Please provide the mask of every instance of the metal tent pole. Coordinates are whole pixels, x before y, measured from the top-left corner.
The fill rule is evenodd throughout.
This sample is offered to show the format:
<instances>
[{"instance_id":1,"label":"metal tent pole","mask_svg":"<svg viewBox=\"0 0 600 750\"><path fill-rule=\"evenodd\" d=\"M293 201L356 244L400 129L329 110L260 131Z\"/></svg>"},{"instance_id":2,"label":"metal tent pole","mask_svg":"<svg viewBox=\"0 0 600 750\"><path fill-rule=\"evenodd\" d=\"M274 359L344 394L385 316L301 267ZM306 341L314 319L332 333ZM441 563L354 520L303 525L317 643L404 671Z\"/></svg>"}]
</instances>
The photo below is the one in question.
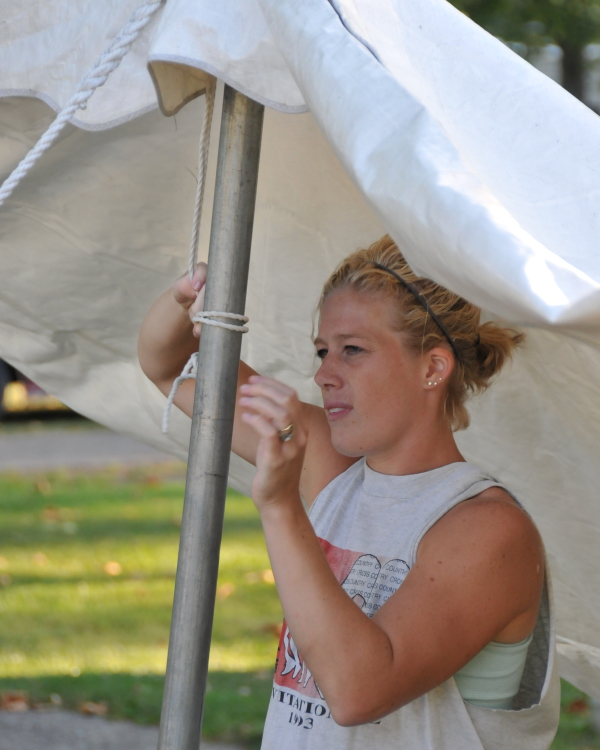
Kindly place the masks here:
<instances>
[{"instance_id":1,"label":"metal tent pole","mask_svg":"<svg viewBox=\"0 0 600 750\"><path fill-rule=\"evenodd\" d=\"M162 709L158 750L198 750L200 738L216 589L241 342L241 333L210 325L202 328L189 457L166 678ZM244 314L264 107L225 85L209 255L205 309Z\"/></svg>"}]
</instances>

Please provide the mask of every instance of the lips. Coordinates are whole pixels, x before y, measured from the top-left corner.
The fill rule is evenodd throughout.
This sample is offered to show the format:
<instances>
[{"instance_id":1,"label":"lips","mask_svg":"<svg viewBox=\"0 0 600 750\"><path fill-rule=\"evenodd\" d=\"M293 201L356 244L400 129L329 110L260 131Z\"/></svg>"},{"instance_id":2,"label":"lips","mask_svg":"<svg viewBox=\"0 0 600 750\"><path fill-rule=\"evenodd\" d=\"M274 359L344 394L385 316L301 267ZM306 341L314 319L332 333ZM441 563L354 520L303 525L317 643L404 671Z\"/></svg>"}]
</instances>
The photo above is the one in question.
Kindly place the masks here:
<instances>
[{"instance_id":1,"label":"lips","mask_svg":"<svg viewBox=\"0 0 600 750\"><path fill-rule=\"evenodd\" d=\"M333 403L325 405L325 410L329 421L336 421L343 418L349 414L352 408L349 404L337 403Z\"/></svg>"}]
</instances>

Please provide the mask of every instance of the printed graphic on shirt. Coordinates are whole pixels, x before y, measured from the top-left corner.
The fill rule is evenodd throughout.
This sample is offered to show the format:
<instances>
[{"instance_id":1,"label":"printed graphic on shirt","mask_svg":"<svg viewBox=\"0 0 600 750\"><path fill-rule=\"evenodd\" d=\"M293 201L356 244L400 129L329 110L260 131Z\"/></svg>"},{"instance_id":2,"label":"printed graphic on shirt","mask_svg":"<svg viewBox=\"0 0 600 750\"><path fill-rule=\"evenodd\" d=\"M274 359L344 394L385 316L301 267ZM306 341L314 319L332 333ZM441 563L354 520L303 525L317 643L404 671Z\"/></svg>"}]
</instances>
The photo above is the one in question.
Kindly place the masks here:
<instances>
[{"instance_id":1,"label":"printed graphic on shirt","mask_svg":"<svg viewBox=\"0 0 600 750\"><path fill-rule=\"evenodd\" d=\"M353 600L368 616L372 616L401 585L410 569L404 560L341 549L320 538L320 543L331 568L344 589ZM300 655L288 628L284 621L277 654L272 701L291 709L290 721L293 725L307 729L312 727L317 718L330 718L329 711L321 693L310 671Z\"/></svg>"}]
</instances>

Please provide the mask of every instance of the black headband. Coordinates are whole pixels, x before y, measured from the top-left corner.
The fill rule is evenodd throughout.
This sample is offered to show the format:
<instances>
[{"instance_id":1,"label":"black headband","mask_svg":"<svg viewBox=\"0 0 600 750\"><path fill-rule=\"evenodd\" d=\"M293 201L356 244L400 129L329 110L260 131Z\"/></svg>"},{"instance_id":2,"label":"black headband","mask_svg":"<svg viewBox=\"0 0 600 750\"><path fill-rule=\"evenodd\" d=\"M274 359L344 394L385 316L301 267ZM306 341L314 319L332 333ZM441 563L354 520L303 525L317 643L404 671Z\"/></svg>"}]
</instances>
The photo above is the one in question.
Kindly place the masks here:
<instances>
[{"instance_id":1,"label":"black headband","mask_svg":"<svg viewBox=\"0 0 600 750\"><path fill-rule=\"evenodd\" d=\"M371 264L395 277L398 281L412 293L415 298L424 308L440 329L448 341L454 353L457 360L462 363L462 358L454 340L445 326L437 315L431 308L427 300L412 283L408 282L397 273L391 269L374 261L370 261Z\"/></svg>"}]
</instances>

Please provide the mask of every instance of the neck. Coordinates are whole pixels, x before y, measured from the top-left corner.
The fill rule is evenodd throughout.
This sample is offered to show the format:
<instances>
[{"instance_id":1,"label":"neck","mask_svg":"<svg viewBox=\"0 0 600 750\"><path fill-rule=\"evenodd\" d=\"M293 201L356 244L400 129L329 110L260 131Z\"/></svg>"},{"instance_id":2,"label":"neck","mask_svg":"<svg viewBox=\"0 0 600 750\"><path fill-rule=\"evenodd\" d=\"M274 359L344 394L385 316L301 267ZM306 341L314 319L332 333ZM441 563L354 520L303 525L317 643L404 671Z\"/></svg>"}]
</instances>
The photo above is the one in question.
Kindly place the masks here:
<instances>
[{"instance_id":1,"label":"neck","mask_svg":"<svg viewBox=\"0 0 600 750\"><path fill-rule=\"evenodd\" d=\"M465 461L457 446L450 425L444 420L430 425L420 424L417 429L402 437L400 442L391 447L365 457L370 468L379 473L399 476L426 472L452 463Z\"/></svg>"}]
</instances>

